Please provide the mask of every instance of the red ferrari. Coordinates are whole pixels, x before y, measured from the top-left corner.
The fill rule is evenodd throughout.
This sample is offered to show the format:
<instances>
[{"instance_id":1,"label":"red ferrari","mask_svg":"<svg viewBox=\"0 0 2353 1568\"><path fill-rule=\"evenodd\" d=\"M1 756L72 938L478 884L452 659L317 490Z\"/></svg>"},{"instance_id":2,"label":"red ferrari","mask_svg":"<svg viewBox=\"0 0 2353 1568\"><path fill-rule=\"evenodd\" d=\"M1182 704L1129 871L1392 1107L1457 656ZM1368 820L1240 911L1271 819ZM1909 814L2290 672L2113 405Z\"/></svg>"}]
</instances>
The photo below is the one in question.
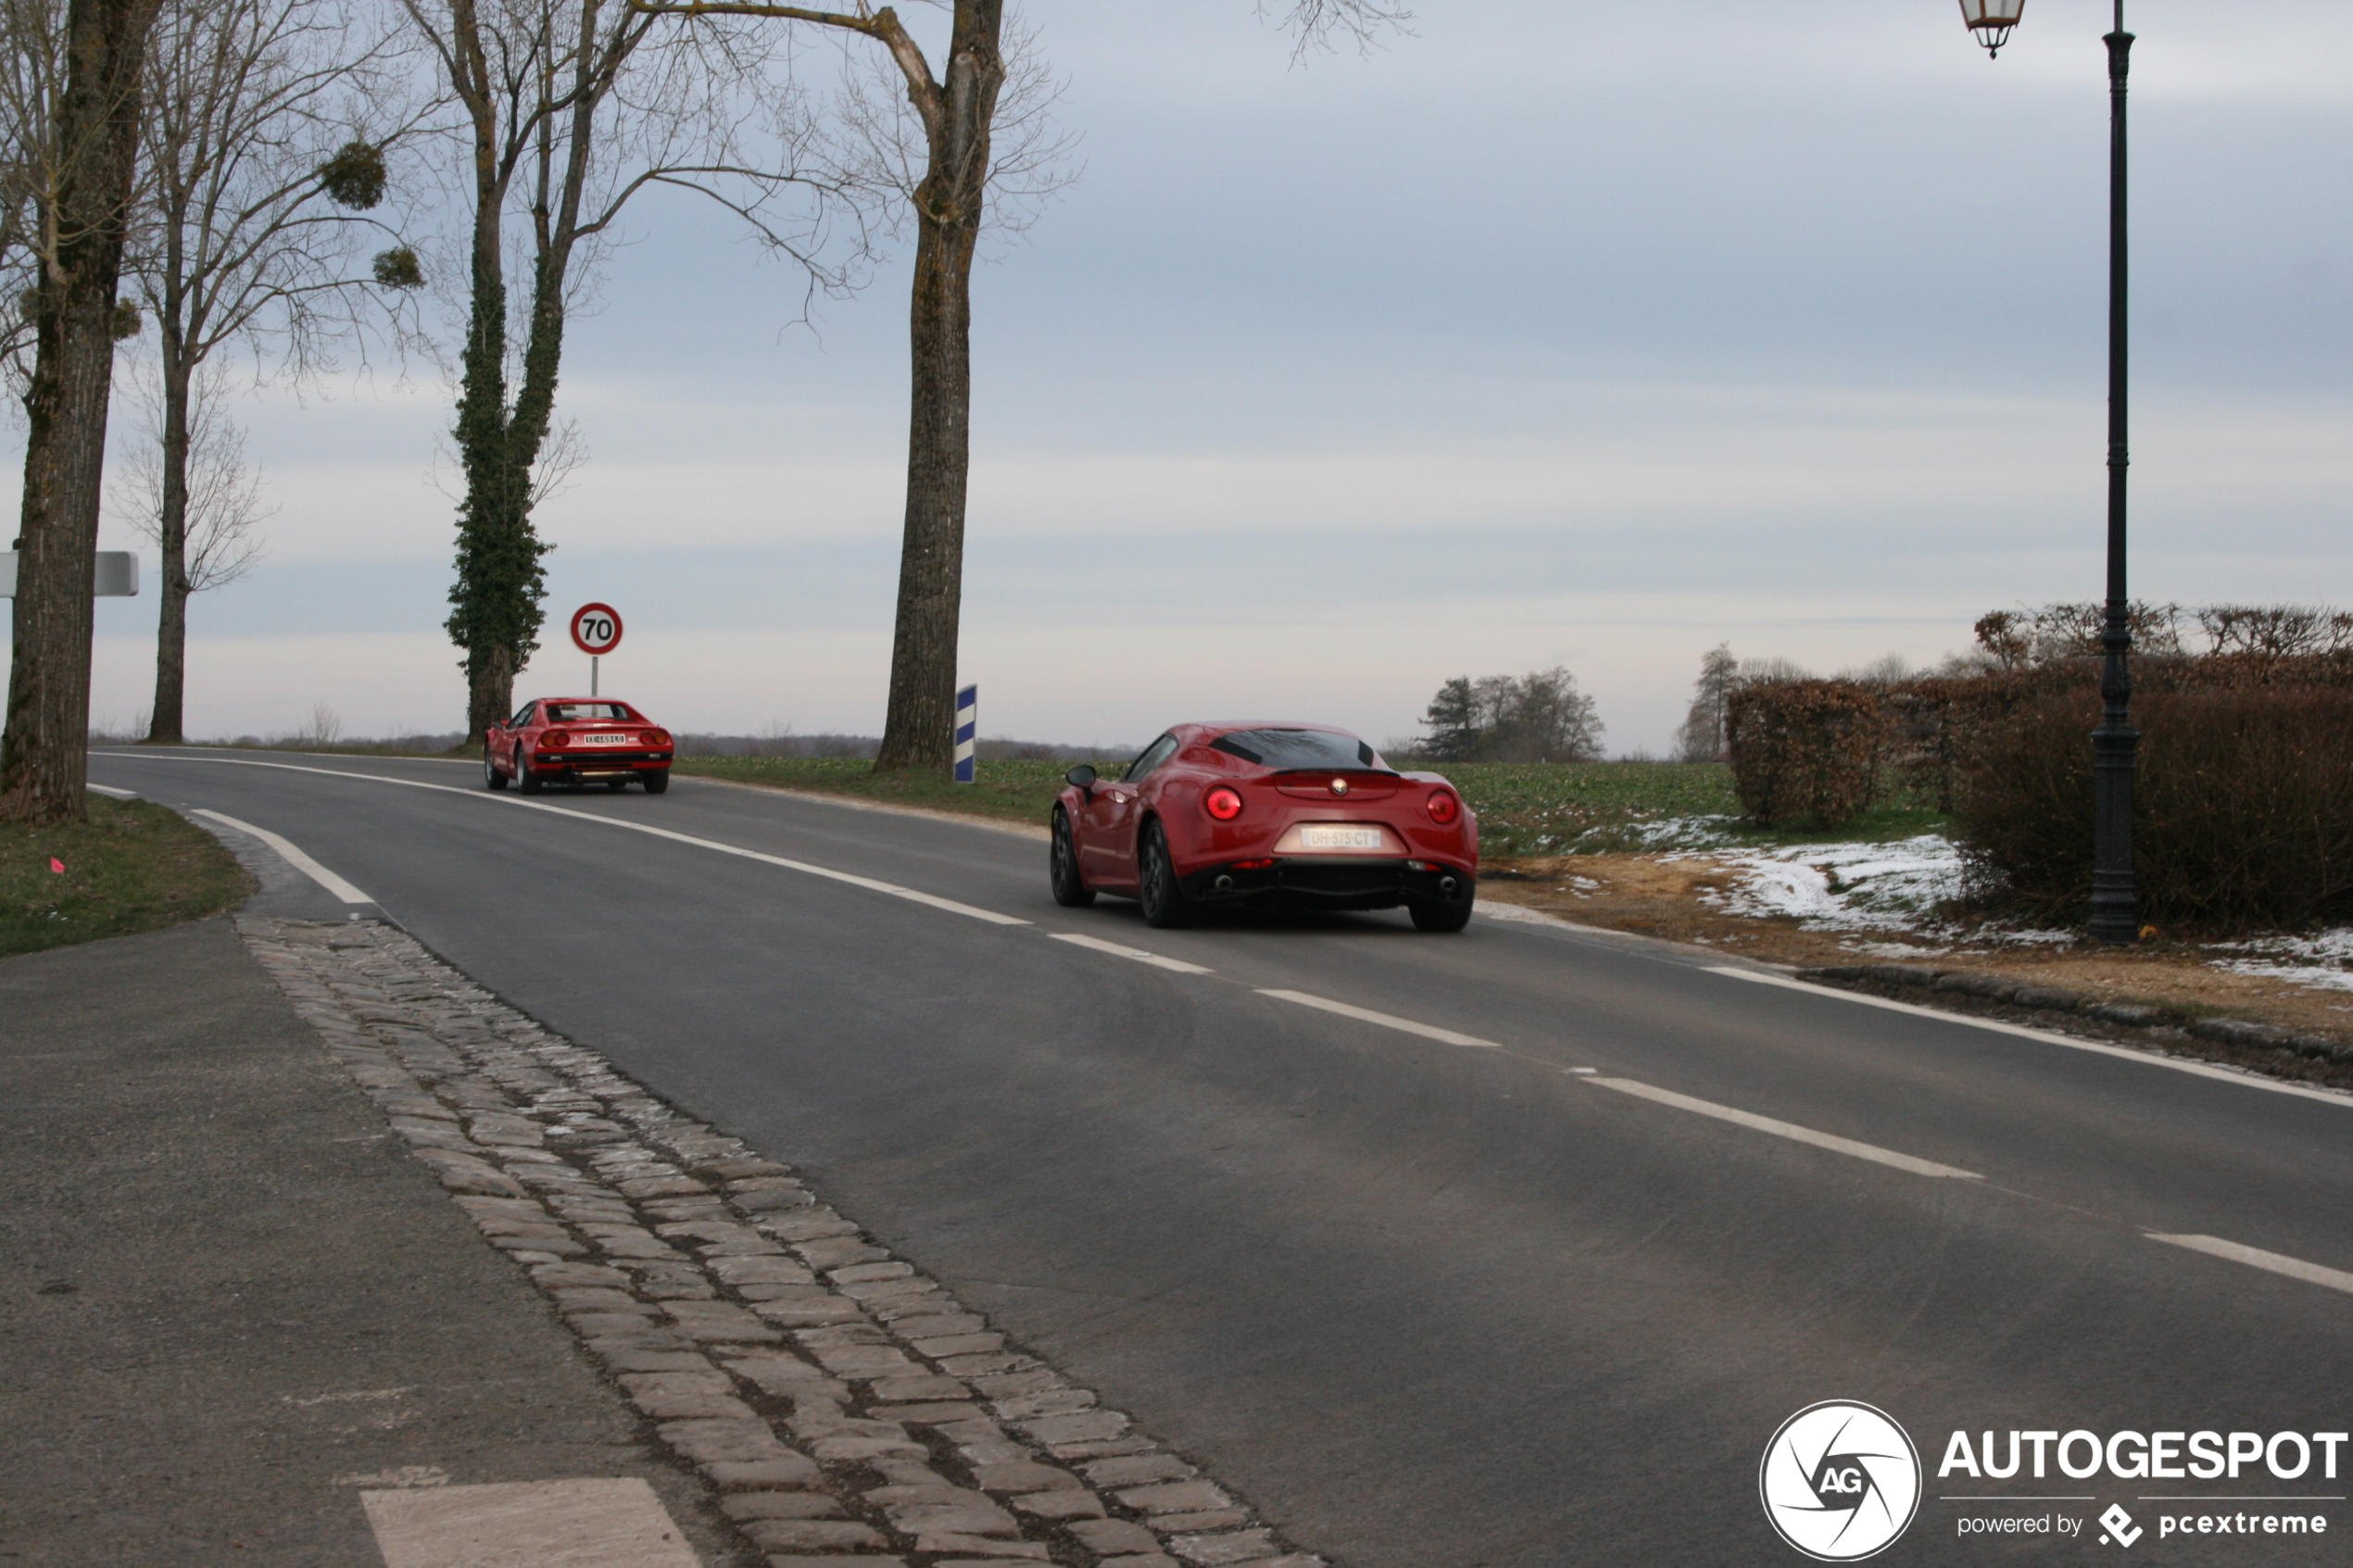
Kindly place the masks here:
<instances>
[{"instance_id":1,"label":"red ferrari","mask_svg":"<svg viewBox=\"0 0 2353 1568\"><path fill-rule=\"evenodd\" d=\"M483 763L485 787L499 792L512 780L522 793L535 793L558 782L574 790L598 781L613 791L623 789L634 778L651 795L666 792L673 753L673 736L623 701L598 698L551 698L528 702L511 721L487 728Z\"/></svg>"},{"instance_id":2,"label":"red ferrari","mask_svg":"<svg viewBox=\"0 0 2353 1568\"><path fill-rule=\"evenodd\" d=\"M1433 772L1399 773L1353 734L1323 726L1263 721L1179 724L1157 739L1114 781L1083 764L1071 769L1052 814L1050 871L1054 899L1063 906L1086 906L1101 892L1135 898L1153 927L1183 926L1201 909L1232 906L1375 909L1404 906L1422 931L1458 932L1468 922L1476 893L1477 822L1448 781Z\"/></svg>"}]
</instances>

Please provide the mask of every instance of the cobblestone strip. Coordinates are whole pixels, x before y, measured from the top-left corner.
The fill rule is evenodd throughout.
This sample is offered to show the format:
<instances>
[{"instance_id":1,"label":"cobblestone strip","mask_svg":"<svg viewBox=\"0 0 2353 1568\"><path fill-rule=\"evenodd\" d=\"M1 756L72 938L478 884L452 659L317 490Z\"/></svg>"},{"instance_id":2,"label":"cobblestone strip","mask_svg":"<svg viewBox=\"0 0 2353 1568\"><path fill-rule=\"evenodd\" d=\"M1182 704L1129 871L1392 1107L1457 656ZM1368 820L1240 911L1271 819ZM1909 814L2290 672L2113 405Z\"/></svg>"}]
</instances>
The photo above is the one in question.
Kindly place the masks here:
<instances>
[{"instance_id":1,"label":"cobblestone strip","mask_svg":"<svg viewBox=\"0 0 2353 1568\"><path fill-rule=\"evenodd\" d=\"M1000 1334L810 1192L789 1168L672 1110L603 1060L508 1007L396 930L373 922L333 925L239 917L247 947L490 1242L522 1266L669 1445L711 1479L724 1512L774 1568L997 1568L1025 1560L1093 1568L1320 1568L1322 1559L1290 1552L1228 1492Z\"/></svg>"}]
</instances>

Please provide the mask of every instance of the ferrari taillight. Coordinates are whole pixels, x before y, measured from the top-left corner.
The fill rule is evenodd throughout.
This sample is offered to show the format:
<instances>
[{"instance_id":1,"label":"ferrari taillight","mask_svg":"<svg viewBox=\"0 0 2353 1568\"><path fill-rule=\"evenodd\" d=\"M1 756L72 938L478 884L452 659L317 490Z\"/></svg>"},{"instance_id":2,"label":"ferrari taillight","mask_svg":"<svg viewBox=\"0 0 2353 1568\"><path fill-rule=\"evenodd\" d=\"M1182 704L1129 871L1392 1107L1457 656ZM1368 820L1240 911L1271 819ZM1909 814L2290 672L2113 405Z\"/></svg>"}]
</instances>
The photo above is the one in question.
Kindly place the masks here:
<instances>
[{"instance_id":1,"label":"ferrari taillight","mask_svg":"<svg viewBox=\"0 0 2353 1568\"><path fill-rule=\"evenodd\" d=\"M1227 785L1217 785L1207 792L1203 798L1204 808L1213 818L1220 822L1230 822L1239 816L1243 809L1243 801L1239 792Z\"/></svg>"},{"instance_id":2,"label":"ferrari taillight","mask_svg":"<svg viewBox=\"0 0 2353 1568\"><path fill-rule=\"evenodd\" d=\"M648 747L658 747L667 743L667 737L661 732L649 730L642 733L639 737L640 744Z\"/></svg>"},{"instance_id":3,"label":"ferrari taillight","mask_svg":"<svg viewBox=\"0 0 2353 1568\"><path fill-rule=\"evenodd\" d=\"M559 748L568 744L569 736L565 732L551 730L543 734L540 744L547 748Z\"/></svg>"},{"instance_id":4,"label":"ferrari taillight","mask_svg":"<svg viewBox=\"0 0 2353 1568\"><path fill-rule=\"evenodd\" d=\"M1455 797L1447 790L1432 791L1426 803L1426 809L1434 822L1443 825L1453 823L1460 816L1461 807Z\"/></svg>"}]
</instances>

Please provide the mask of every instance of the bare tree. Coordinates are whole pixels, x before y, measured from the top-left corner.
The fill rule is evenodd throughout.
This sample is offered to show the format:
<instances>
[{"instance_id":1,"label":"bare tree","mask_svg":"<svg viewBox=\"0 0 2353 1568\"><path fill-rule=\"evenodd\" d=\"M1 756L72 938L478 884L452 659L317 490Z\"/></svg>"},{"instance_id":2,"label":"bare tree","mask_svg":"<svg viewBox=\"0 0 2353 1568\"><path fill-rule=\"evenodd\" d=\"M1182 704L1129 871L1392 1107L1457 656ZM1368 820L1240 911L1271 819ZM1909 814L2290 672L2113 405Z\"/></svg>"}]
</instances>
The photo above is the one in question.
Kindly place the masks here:
<instances>
[{"instance_id":1,"label":"bare tree","mask_svg":"<svg viewBox=\"0 0 2353 1568\"><path fill-rule=\"evenodd\" d=\"M7 47L0 52L0 361L11 395L20 399L31 372L35 314L30 307L39 280L38 247L42 219L39 198L45 187L52 161L53 112L64 91L66 0L0 0L0 34Z\"/></svg>"},{"instance_id":2,"label":"bare tree","mask_svg":"<svg viewBox=\"0 0 2353 1568\"><path fill-rule=\"evenodd\" d=\"M798 263L811 291L850 288L866 250L852 183L843 180L799 94L773 78L773 49L754 33L650 40L651 20L611 0L400 0L410 24L434 54L461 111L467 213L465 337L454 435L464 484L447 633L466 656L469 736L510 712L514 675L538 645L547 550L531 520L551 422L571 298L629 199L650 185L693 189L740 215L762 242ZM517 356L510 349L508 220L527 216L530 282ZM774 150L756 157L746 149L756 140Z\"/></svg>"},{"instance_id":3,"label":"bare tree","mask_svg":"<svg viewBox=\"0 0 2353 1568\"><path fill-rule=\"evenodd\" d=\"M254 530L278 509L263 503L261 470L246 460L245 433L227 414L228 375L213 363L199 368L180 398L178 447L166 435L171 418L168 394L153 368L139 379L139 458L119 467L109 495L109 508L164 554L157 676L157 714L169 699L172 712L168 730L159 716L150 721L144 743L180 742L182 696L184 691L186 602L191 596L227 585L244 577L265 552Z\"/></svg>"},{"instance_id":4,"label":"bare tree","mask_svg":"<svg viewBox=\"0 0 2353 1568\"><path fill-rule=\"evenodd\" d=\"M1501 674L1479 678L1458 677L1445 682L1428 707L1424 722L1431 733L1422 751L1435 760L1582 762L1601 759L1604 730L1592 698L1578 690L1573 674L1565 667L1557 666L1516 678Z\"/></svg>"},{"instance_id":5,"label":"bare tree","mask_svg":"<svg viewBox=\"0 0 2353 1568\"><path fill-rule=\"evenodd\" d=\"M369 216L386 194L386 151L414 132L428 107L407 94L387 36L368 31L333 0L188 0L166 12L152 37L143 141L142 225L132 265L160 339L156 382L160 463L153 523L161 556L157 682L147 742L176 745L183 739L185 603L199 585L190 574L192 382L220 348L238 342L302 376L322 368L322 350L378 320L400 329L399 297L420 280L414 255L390 227ZM216 444L234 434L215 408ZM217 379L208 391L216 404L223 390Z\"/></svg>"},{"instance_id":6,"label":"bare tree","mask_svg":"<svg viewBox=\"0 0 2353 1568\"><path fill-rule=\"evenodd\" d=\"M627 0L634 13L706 19L724 15L766 18L862 36L879 47L897 72L921 138L921 172L903 186L917 234L911 297L911 403L908 476L887 713L876 771L950 764L969 458L971 270L996 179L1004 170L996 139L1008 129L999 111L1008 102L1037 105L1036 94L1007 96L1021 76L1013 64L1020 34L1008 35L1006 0L948 0L950 34L940 75L890 6L828 9L753 0ZM1304 49L1341 33L1364 43L1406 17L1385 0L1291 0L1285 19ZM1019 143L1033 174L1050 166L1056 143L1051 134ZM1033 111L1018 122L1033 131L1042 122Z\"/></svg>"},{"instance_id":7,"label":"bare tree","mask_svg":"<svg viewBox=\"0 0 2353 1568\"><path fill-rule=\"evenodd\" d=\"M1739 663L1725 642L1705 654L1685 721L1676 734L1676 759L1685 762L1721 762L1725 753L1725 716L1729 697L1739 679Z\"/></svg>"},{"instance_id":8,"label":"bare tree","mask_svg":"<svg viewBox=\"0 0 2353 1568\"><path fill-rule=\"evenodd\" d=\"M65 18L62 80L51 75L44 121L19 143L34 156L26 178L31 232L23 238L37 273L29 301L33 325L33 363L25 395L27 442L11 669L4 738L0 738L0 819L40 824L84 819L95 543L117 326L117 296L137 153L142 64L160 0L71 0Z\"/></svg>"}]
</instances>

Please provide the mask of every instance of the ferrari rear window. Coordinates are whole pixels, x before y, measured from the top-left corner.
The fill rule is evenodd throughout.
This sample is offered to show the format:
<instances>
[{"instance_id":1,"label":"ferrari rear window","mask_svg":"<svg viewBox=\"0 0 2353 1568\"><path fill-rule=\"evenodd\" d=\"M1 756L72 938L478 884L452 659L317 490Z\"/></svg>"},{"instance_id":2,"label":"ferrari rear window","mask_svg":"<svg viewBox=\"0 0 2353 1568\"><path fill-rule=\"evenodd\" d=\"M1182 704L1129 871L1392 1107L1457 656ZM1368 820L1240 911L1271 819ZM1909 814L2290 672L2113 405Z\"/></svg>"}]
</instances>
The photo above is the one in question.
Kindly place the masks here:
<instances>
[{"instance_id":1,"label":"ferrari rear window","mask_svg":"<svg viewBox=\"0 0 2353 1568\"><path fill-rule=\"evenodd\" d=\"M1272 769L1369 768L1377 765L1377 754L1369 745L1346 734L1325 731L1296 729L1263 729L1229 733L1210 742L1212 747Z\"/></svg>"},{"instance_id":2,"label":"ferrari rear window","mask_svg":"<svg viewBox=\"0 0 2353 1568\"><path fill-rule=\"evenodd\" d=\"M632 720L635 716L626 705L615 702L582 702L545 703L546 722L624 721Z\"/></svg>"}]
</instances>

